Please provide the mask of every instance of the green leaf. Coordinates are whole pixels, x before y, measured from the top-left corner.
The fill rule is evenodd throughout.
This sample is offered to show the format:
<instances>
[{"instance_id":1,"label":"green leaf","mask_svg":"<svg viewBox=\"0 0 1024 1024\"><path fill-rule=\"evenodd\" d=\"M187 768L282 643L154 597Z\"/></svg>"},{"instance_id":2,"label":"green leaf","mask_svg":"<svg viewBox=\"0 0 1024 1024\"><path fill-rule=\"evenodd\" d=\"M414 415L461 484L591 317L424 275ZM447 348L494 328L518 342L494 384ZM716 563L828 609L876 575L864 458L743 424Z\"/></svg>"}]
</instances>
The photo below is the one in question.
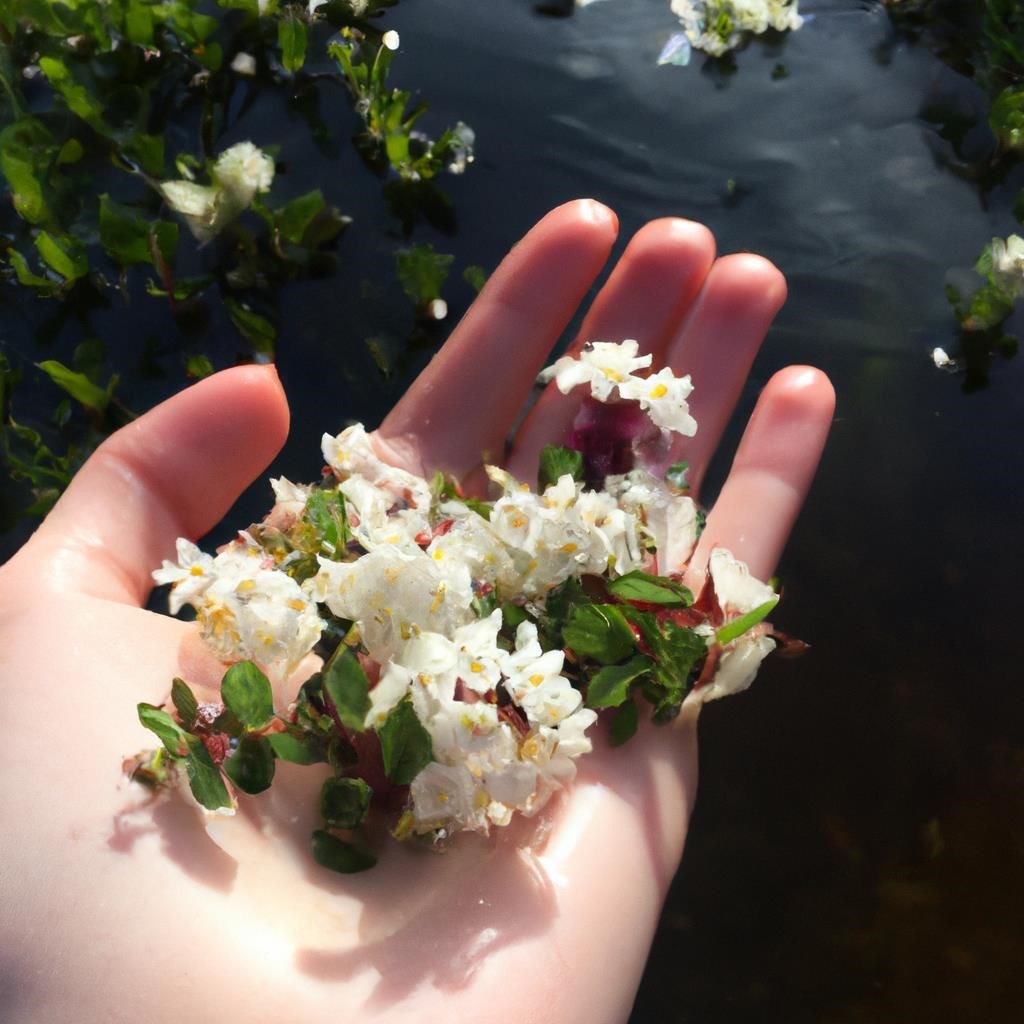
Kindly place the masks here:
<instances>
[{"instance_id":1,"label":"green leaf","mask_svg":"<svg viewBox=\"0 0 1024 1024\"><path fill-rule=\"evenodd\" d=\"M685 586L666 577L652 575L636 569L607 583L609 592L625 601L636 601L666 606L690 606L693 602L693 595Z\"/></svg>"},{"instance_id":2,"label":"green leaf","mask_svg":"<svg viewBox=\"0 0 1024 1024\"><path fill-rule=\"evenodd\" d=\"M591 658L605 664L616 664L635 652L636 640L629 623L618 606L605 604L583 604L574 607L562 631L564 642L578 655Z\"/></svg>"},{"instance_id":3,"label":"green leaf","mask_svg":"<svg viewBox=\"0 0 1024 1024\"><path fill-rule=\"evenodd\" d=\"M586 697L587 706L594 708L618 707L628 699L631 682L653 669L653 661L644 655L638 655L621 665L610 665L603 668L592 677L588 685Z\"/></svg>"},{"instance_id":4,"label":"green leaf","mask_svg":"<svg viewBox=\"0 0 1024 1024\"><path fill-rule=\"evenodd\" d=\"M10 185L15 209L22 218L32 224L50 223L53 218L48 195L47 170L58 148L50 131L41 121L29 116L23 116L0 132L0 169Z\"/></svg>"},{"instance_id":5,"label":"green leaf","mask_svg":"<svg viewBox=\"0 0 1024 1024\"><path fill-rule=\"evenodd\" d=\"M323 867L344 874L359 872L373 867L377 861L374 856L324 830L317 830L312 833L312 850L315 861Z\"/></svg>"},{"instance_id":6,"label":"green leaf","mask_svg":"<svg viewBox=\"0 0 1024 1024\"><path fill-rule=\"evenodd\" d=\"M1024 84L1006 88L997 96L990 109L989 122L993 132L1005 149L1024 150Z\"/></svg>"},{"instance_id":7,"label":"green leaf","mask_svg":"<svg viewBox=\"0 0 1024 1024\"><path fill-rule=\"evenodd\" d=\"M619 746L627 741L636 733L639 722L639 710L635 701L630 700L617 711L611 721L609 728L609 744L614 747Z\"/></svg>"},{"instance_id":8,"label":"green leaf","mask_svg":"<svg viewBox=\"0 0 1024 1024\"><path fill-rule=\"evenodd\" d=\"M101 99L76 78L71 67L60 58L49 56L42 56L37 63L53 88L63 99L69 109L102 135L109 134L109 129L103 119L103 107Z\"/></svg>"},{"instance_id":9,"label":"green leaf","mask_svg":"<svg viewBox=\"0 0 1024 1024\"><path fill-rule=\"evenodd\" d=\"M250 728L258 728L264 726L273 715L273 697L270 683L265 674L250 660L233 664L224 675L221 686L221 695L225 705L238 719L242 724Z\"/></svg>"},{"instance_id":10,"label":"green leaf","mask_svg":"<svg viewBox=\"0 0 1024 1024\"><path fill-rule=\"evenodd\" d=\"M136 708L140 722L144 727L156 734L168 751L177 757L185 757L188 752L188 734L173 718L169 713L158 707L145 703L139 703Z\"/></svg>"},{"instance_id":11,"label":"green leaf","mask_svg":"<svg viewBox=\"0 0 1024 1024\"><path fill-rule=\"evenodd\" d=\"M186 773L192 793L200 804L210 810L232 806L232 801L225 785L219 768L215 765L209 752L199 737L187 733L188 754L185 760Z\"/></svg>"},{"instance_id":12,"label":"green leaf","mask_svg":"<svg viewBox=\"0 0 1024 1024\"><path fill-rule=\"evenodd\" d=\"M351 538L347 520L344 497L339 490L316 489L309 494L304 510L304 515L320 534L322 549L332 557L336 556L345 546Z\"/></svg>"},{"instance_id":13,"label":"green leaf","mask_svg":"<svg viewBox=\"0 0 1024 1024\"><path fill-rule=\"evenodd\" d=\"M432 745L430 736L418 718L410 700L406 698L395 707L385 721L378 729L381 745L385 773L390 781L399 786L410 784L415 777L432 759Z\"/></svg>"},{"instance_id":14,"label":"green leaf","mask_svg":"<svg viewBox=\"0 0 1024 1024\"><path fill-rule=\"evenodd\" d=\"M45 360L38 365L56 385L85 407L102 412L109 404L112 386L116 384L116 378L111 378L111 385L106 389L98 387L84 374L70 369L56 360Z\"/></svg>"},{"instance_id":15,"label":"green leaf","mask_svg":"<svg viewBox=\"0 0 1024 1024\"><path fill-rule=\"evenodd\" d=\"M164 263L171 264L178 244L179 231L177 223L160 220L150 222L110 199L109 195L103 193L100 197L99 220L100 242L109 256L122 266L144 263L155 265L153 250L155 244Z\"/></svg>"},{"instance_id":16,"label":"green leaf","mask_svg":"<svg viewBox=\"0 0 1024 1024\"><path fill-rule=\"evenodd\" d=\"M453 256L435 252L432 244L426 243L397 251L395 255L397 274L400 283L405 293L417 308L423 307L440 297L441 289L448 275Z\"/></svg>"},{"instance_id":17,"label":"green leaf","mask_svg":"<svg viewBox=\"0 0 1024 1024\"><path fill-rule=\"evenodd\" d=\"M364 722L371 705L369 694L369 681L356 655L342 643L322 672L323 688L345 726L357 733L365 730Z\"/></svg>"},{"instance_id":18,"label":"green leaf","mask_svg":"<svg viewBox=\"0 0 1024 1024\"><path fill-rule=\"evenodd\" d=\"M302 67L305 61L307 48L307 29L305 23L293 13L289 13L278 22L278 42L282 55L282 64L289 73L294 73Z\"/></svg>"},{"instance_id":19,"label":"green leaf","mask_svg":"<svg viewBox=\"0 0 1024 1024\"><path fill-rule=\"evenodd\" d=\"M275 761L274 752L266 737L249 735L241 737L235 752L223 762L223 770L237 787L245 793L256 794L264 791L271 785L275 771Z\"/></svg>"},{"instance_id":20,"label":"green leaf","mask_svg":"<svg viewBox=\"0 0 1024 1024\"><path fill-rule=\"evenodd\" d=\"M487 274L483 267L475 265L464 268L463 274L463 278L478 294L483 288L487 279Z\"/></svg>"},{"instance_id":21,"label":"green leaf","mask_svg":"<svg viewBox=\"0 0 1024 1024\"><path fill-rule=\"evenodd\" d=\"M195 722L198 710L198 702L192 690L183 679L176 677L172 681L171 699L180 720L187 729L191 729Z\"/></svg>"},{"instance_id":22,"label":"green leaf","mask_svg":"<svg viewBox=\"0 0 1024 1024\"><path fill-rule=\"evenodd\" d=\"M69 236L57 237L42 230L35 240L35 245L41 257L48 266L68 281L76 280L88 273L88 259L82 244Z\"/></svg>"},{"instance_id":23,"label":"green leaf","mask_svg":"<svg viewBox=\"0 0 1024 1024\"><path fill-rule=\"evenodd\" d=\"M538 484L542 491L548 487L557 483L561 476L568 474L576 481L584 480L584 463L582 453L573 449L551 445L546 445L541 451L539 458Z\"/></svg>"},{"instance_id":24,"label":"green leaf","mask_svg":"<svg viewBox=\"0 0 1024 1024\"><path fill-rule=\"evenodd\" d=\"M84 149L80 142L74 138L69 138L61 147L57 157L57 165L72 164L78 162L84 154Z\"/></svg>"},{"instance_id":25,"label":"green leaf","mask_svg":"<svg viewBox=\"0 0 1024 1024\"><path fill-rule=\"evenodd\" d=\"M41 293L53 294L57 293L61 287L52 280L35 274L30 269L26 260L17 250L12 249L7 252L8 260L15 271L17 280L21 285L38 289Z\"/></svg>"},{"instance_id":26,"label":"green leaf","mask_svg":"<svg viewBox=\"0 0 1024 1024\"><path fill-rule=\"evenodd\" d=\"M188 376L193 379L202 379L214 373L214 367L212 362L209 357L203 354L189 355L186 359L185 371Z\"/></svg>"},{"instance_id":27,"label":"green leaf","mask_svg":"<svg viewBox=\"0 0 1024 1024\"><path fill-rule=\"evenodd\" d=\"M323 785L320 796L320 814L330 826L345 829L353 829L362 824L368 812L373 792L371 787L361 778L334 777L326 780Z\"/></svg>"},{"instance_id":28,"label":"green leaf","mask_svg":"<svg viewBox=\"0 0 1024 1024\"><path fill-rule=\"evenodd\" d=\"M277 328L268 320L233 298L224 298L224 304L234 325L258 353L272 356L277 335Z\"/></svg>"},{"instance_id":29,"label":"green leaf","mask_svg":"<svg viewBox=\"0 0 1024 1024\"><path fill-rule=\"evenodd\" d=\"M716 641L720 644L726 644L738 638L755 625L759 623L769 614L779 601L779 596L777 595L738 618L722 626L716 633Z\"/></svg>"},{"instance_id":30,"label":"green leaf","mask_svg":"<svg viewBox=\"0 0 1024 1024\"><path fill-rule=\"evenodd\" d=\"M301 765L308 765L326 761L323 741L318 737L307 734L297 734L289 732L271 733L267 738L275 754L282 760Z\"/></svg>"},{"instance_id":31,"label":"green leaf","mask_svg":"<svg viewBox=\"0 0 1024 1024\"><path fill-rule=\"evenodd\" d=\"M302 243L305 232L314 219L326 206L321 190L317 189L291 200L275 214L275 222L280 233L287 241L297 245Z\"/></svg>"}]
</instances>

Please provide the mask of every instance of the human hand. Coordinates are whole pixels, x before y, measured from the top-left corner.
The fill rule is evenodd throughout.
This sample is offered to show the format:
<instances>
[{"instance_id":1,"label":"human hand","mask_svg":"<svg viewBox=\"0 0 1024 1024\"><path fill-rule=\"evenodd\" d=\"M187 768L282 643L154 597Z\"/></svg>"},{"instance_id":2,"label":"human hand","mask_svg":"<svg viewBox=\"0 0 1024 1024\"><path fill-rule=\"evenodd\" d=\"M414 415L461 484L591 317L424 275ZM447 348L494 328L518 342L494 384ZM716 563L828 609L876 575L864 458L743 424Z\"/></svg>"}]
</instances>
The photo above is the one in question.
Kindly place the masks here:
<instances>
[{"instance_id":1,"label":"human hand","mask_svg":"<svg viewBox=\"0 0 1024 1024\"><path fill-rule=\"evenodd\" d=\"M8 840L1 880L0 1008L6 1021L215 1020L229 1013L261 1021L328 1020L341 1013L363 1020L622 1021L629 1011L667 886L678 863L696 785L696 714L691 710L670 727L647 727L625 748L610 750L598 738L571 790L551 808L546 841L517 825L488 839L467 834L441 857L389 842L372 872L340 878L316 866L308 853L308 835L316 823L316 771L281 764L272 792L243 801L235 818L215 822L208 837L190 809L174 799L154 802L118 777L121 758L152 743L134 716L138 700L162 701L174 674L213 688L223 671L199 646L190 625L143 611L150 571L172 552L175 536L201 536L275 453L288 430L285 400L270 368L242 368L202 381L118 434L88 463L42 528L0 573L0 662L3 666L0 813ZM509 255L444 348L375 435L380 452L406 468L474 477L483 453L497 461L536 373L606 259L617 229L613 214L597 204L582 201L553 210ZM711 234L690 222L663 219L638 231L587 314L580 340L632 338L696 382L690 405L701 427L685 449L697 488L761 340L785 293L781 275L761 258L744 255L715 259ZM696 579L712 545L723 543L762 577L770 574L812 477L832 413L832 389L818 371L793 367L773 377L763 393L690 569ZM519 477L531 477L541 445L564 439L577 400L544 393L518 431L505 462Z\"/></svg>"}]
</instances>

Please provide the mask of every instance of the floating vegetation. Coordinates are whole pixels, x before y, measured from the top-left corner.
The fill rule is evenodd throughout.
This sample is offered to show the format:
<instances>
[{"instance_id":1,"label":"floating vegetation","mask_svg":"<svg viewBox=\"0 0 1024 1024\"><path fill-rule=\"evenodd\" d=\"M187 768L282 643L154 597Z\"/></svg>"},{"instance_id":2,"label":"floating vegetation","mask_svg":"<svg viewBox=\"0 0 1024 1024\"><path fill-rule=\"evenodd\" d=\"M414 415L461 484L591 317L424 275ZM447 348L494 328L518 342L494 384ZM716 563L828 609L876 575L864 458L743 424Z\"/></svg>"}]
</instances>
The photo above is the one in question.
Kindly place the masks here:
<instances>
[{"instance_id":1,"label":"floating vegetation","mask_svg":"<svg viewBox=\"0 0 1024 1024\"><path fill-rule=\"evenodd\" d=\"M45 514L95 445L132 415L116 396L139 375L168 374L167 355L177 363L174 389L231 361L272 361L281 342L277 292L286 282L336 273L336 246L348 224L344 179L330 172L318 177L331 188L288 194L288 152L243 117L263 96L275 95L308 123L315 144L329 156L331 134L347 130L364 162L381 179L384 201L405 237L422 221L447 230L454 222L451 203L436 182L441 174L460 174L473 162L474 132L460 121L433 139L420 129L427 106L388 81L400 37L379 20L398 0L181 0L80 0L70 5L11 0L0 10L0 187L7 200L0 209L0 299L22 311L41 345L79 333L87 339L74 353L33 357L25 340L0 339L0 455L7 475L20 483L25 499L2 510L0 528L11 526L23 513ZM109 366L118 347L93 322L105 310L148 304L175 327L176 351L149 346L136 366ZM433 276L422 257L400 282L413 301L417 321L431 302L435 321L442 302L439 292L452 257L432 253ZM241 348L233 356L207 348L216 319L232 325ZM320 99L331 88L346 102L321 114ZM406 243L395 257L400 270L405 253L418 251ZM410 291L411 277L424 283Z\"/></svg>"}]
</instances>

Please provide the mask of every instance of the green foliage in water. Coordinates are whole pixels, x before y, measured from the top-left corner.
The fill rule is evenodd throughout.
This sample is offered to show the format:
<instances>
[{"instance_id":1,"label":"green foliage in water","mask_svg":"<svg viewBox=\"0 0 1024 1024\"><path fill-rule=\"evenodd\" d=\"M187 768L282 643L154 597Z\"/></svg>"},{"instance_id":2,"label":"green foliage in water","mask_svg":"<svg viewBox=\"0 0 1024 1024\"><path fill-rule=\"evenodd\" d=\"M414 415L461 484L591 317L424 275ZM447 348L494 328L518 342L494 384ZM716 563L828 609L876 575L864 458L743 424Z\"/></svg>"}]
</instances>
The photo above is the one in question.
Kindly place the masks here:
<instances>
[{"instance_id":1,"label":"green foliage in water","mask_svg":"<svg viewBox=\"0 0 1024 1024\"><path fill-rule=\"evenodd\" d=\"M206 324L217 310L236 330L244 359L271 361L281 340L276 298L282 284L336 273L335 250L350 219L337 175L323 174L333 187L285 197L273 181L290 156L279 146L227 142L241 116L261 97L274 92L305 118L318 146L330 135L319 109L320 92L331 88L357 129L353 141L368 167L380 177L387 205L407 237L421 220L444 226L453 222L450 202L436 181L445 171L460 172L472 161L473 132L460 122L432 140L418 129L426 105L388 83L398 35L382 27L380 15L398 0L333 0L311 7L305 0L9 0L0 7L0 263L0 302L38 313L50 304L50 335L71 324L90 339L76 359L34 358L0 336L0 453L7 475L26 484L32 498L19 512L45 513L97 442L132 416L118 395L125 368L108 366L108 348L92 325L96 310L151 303L154 318L167 318L178 326L180 383L212 373L222 359L195 347L195 322ZM418 271L438 293L452 258L431 253L435 274ZM17 419L17 410L58 403L52 414L27 425Z\"/></svg>"},{"instance_id":2,"label":"green foliage in water","mask_svg":"<svg viewBox=\"0 0 1024 1024\"><path fill-rule=\"evenodd\" d=\"M984 200L1024 159L1024 7L1016 0L885 0L894 23L908 36L927 45L955 70L976 82L988 102L971 117L965 114L961 103L950 109L940 104L928 107L921 113L950 144L955 158L951 168L966 179L976 182ZM959 330L958 364L964 369L965 388L971 389L985 385L993 358L1014 356L1019 341L1005 330L1006 323L1024 294L1024 245L1015 234L988 241L975 264L975 277L947 285L947 293ZM1024 189L1011 206L1017 223L1024 226ZM973 149L981 127L989 129L989 145L980 155Z\"/></svg>"}]
</instances>

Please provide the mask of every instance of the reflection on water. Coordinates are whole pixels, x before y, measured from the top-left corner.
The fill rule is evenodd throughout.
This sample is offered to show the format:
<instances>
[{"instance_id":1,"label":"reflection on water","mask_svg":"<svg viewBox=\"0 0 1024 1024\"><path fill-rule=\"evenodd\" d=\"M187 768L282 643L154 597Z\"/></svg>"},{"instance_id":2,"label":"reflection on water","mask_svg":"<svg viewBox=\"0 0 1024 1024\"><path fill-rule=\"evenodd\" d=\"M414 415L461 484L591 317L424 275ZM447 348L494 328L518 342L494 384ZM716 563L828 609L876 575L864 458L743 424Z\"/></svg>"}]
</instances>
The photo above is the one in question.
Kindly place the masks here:
<instances>
[{"instance_id":1,"label":"reflection on water","mask_svg":"<svg viewBox=\"0 0 1024 1024\"><path fill-rule=\"evenodd\" d=\"M749 695L703 713L700 796L687 851L662 922L632 1022L1005 1020L1020 991L1022 809L1024 702L1017 680L1012 567L1020 563L1024 497L1017 447L1024 421L1024 362L997 364L988 390L968 397L929 358L936 344L954 348L954 325L942 289L950 267L970 268L984 243L1015 228L1008 206L1018 180L995 190L986 209L973 186L942 167L946 146L919 114L937 101L976 105L980 94L926 51L895 38L879 4L837 1L803 5L816 19L781 42L755 44L739 56L737 72L655 66L656 55L674 26L667 4L617 0L558 21L536 18L525 4L485 5L449 0L400 11L409 75L444 112L457 110L478 130L478 163L455 197L464 228L455 244L495 253L548 205L577 194L594 194L621 213L624 239L647 218L673 213L707 221L725 251L749 249L767 254L787 273L792 291L743 398L746 411L771 371L793 360L821 365L835 379L839 400L836 424L818 483L780 570L786 590L782 625L814 643L807 659L770 665ZM443 44L457 73L431 67L431 43ZM502 85L484 93L469 86L485 79Z\"/></svg>"}]
</instances>

